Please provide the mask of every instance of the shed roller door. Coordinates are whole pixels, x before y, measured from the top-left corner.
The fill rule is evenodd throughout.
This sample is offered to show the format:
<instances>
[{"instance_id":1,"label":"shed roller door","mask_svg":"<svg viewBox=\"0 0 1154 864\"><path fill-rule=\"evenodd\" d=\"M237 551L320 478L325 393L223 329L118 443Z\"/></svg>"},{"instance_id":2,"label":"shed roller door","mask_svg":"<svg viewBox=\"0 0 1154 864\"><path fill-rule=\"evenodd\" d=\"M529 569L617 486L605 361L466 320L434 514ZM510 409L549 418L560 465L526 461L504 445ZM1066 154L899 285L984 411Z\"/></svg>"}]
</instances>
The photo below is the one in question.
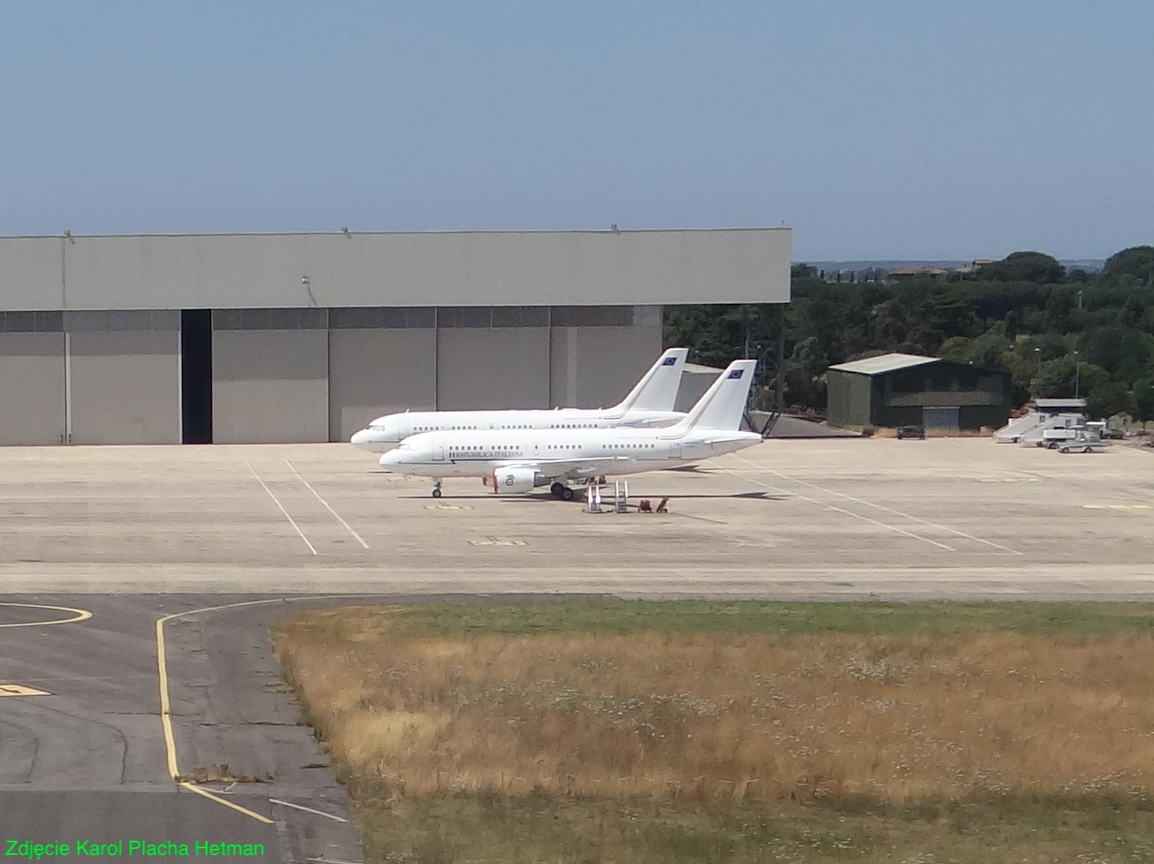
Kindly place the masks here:
<instances>
[{"instance_id":1,"label":"shed roller door","mask_svg":"<svg viewBox=\"0 0 1154 864\"><path fill-rule=\"evenodd\" d=\"M957 431L959 427L959 407L937 408L931 408L925 407L923 411L923 426L928 429L933 429L947 431Z\"/></svg>"}]
</instances>

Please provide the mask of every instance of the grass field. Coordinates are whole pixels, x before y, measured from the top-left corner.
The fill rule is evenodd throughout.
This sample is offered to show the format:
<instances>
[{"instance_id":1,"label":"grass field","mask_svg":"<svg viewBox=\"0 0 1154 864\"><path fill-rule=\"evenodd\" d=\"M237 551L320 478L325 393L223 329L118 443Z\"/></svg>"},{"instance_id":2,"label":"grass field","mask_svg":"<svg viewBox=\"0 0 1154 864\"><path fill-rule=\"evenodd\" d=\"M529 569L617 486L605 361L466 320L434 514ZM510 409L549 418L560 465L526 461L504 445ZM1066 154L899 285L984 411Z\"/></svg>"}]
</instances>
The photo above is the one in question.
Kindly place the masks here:
<instances>
[{"instance_id":1,"label":"grass field","mask_svg":"<svg viewBox=\"0 0 1154 864\"><path fill-rule=\"evenodd\" d=\"M1025 861L1154 861L1154 729L1154 610L1141 605L889 604L623 603L475 604L333 610L296 615L277 624L274 645L307 713L350 785L367 854L373 861L834 861L979 861L997 857Z\"/></svg>"}]
</instances>

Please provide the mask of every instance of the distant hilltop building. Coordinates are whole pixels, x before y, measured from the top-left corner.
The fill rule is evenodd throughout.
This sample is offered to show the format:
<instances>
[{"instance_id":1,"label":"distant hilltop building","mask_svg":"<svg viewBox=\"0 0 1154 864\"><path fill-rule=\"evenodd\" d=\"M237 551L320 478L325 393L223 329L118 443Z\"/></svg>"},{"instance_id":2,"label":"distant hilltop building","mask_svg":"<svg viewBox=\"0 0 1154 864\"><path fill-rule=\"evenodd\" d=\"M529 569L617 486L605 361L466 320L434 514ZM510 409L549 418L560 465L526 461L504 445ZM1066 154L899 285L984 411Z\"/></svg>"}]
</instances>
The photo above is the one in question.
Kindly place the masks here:
<instances>
[{"instance_id":1,"label":"distant hilltop building","mask_svg":"<svg viewBox=\"0 0 1154 864\"><path fill-rule=\"evenodd\" d=\"M888 271L883 278L892 281L904 281L922 277L931 277L938 278L951 274L967 275L975 272L982 266L993 263L993 259L981 258L983 259L975 259L969 263L947 268L933 265L917 267L901 267Z\"/></svg>"},{"instance_id":2,"label":"distant hilltop building","mask_svg":"<svg viewBox=\"0 0 1154 864\"><path fill-rule=\"evenodd\" d=\"M901 281L926 276L937 277L944 276L948 271L943 268L928 266L926 267L909 267L897 268L888 272L885 278L896 281Z\"/></svg>"},{"instance_id":3,"label":"distant hilltop building","mask_svg":"<svg viewBox=\"0 0 1154 864\"><path fill-rule=\"evenodd\" d=\"M900 282L923 278L975 277L983 267L1003 263L993 258L977 258L969 261L953 260L882 260L822 261L793 264L794 277L814 277L827 283L860 282ZM1105 264L1103 259L1057 260L1070 274L1080 270L1087 273L1100 272Z\"/></svg>"}]
</instances>

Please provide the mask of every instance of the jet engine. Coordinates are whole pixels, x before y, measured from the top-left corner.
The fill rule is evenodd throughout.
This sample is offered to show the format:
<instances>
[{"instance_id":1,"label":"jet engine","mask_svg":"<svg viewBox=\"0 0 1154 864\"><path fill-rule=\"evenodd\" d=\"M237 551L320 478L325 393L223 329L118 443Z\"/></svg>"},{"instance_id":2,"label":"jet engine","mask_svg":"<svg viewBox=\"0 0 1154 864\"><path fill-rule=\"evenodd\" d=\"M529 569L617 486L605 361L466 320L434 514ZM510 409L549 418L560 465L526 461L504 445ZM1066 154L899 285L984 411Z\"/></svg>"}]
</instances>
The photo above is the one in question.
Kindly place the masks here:
<instances>
[{"instance_id":1,"label":"jet engine","mask_svg":"<svg viewBox=\"0 0 1154 864\"><path fill-rule=\"evenodd\" d=\"M491 485L496 494L519 494L531 491L538 483L537 472L531 468L522 468L513 467L495 470L487 485Z\"/></svg>"}]
</instances>

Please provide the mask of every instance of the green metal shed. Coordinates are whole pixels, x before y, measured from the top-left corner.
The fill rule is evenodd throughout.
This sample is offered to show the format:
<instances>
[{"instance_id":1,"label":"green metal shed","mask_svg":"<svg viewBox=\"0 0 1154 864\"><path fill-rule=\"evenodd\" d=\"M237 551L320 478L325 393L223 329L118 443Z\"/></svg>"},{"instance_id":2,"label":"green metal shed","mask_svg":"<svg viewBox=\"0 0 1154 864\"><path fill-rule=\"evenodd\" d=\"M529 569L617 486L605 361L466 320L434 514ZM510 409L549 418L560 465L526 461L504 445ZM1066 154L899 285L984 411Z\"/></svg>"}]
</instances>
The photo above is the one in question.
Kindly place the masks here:
<instances>
[{"instance_id":1,"label":"green metal shed","mask_svg":"<svg viewBox=\"0 0 1154 864\"><path fill-rule=\"evenodd\" d=\"M920 425L950 431L987 427L998 428L1007 423L1010 412L1010 377L1007 373L925 356L892 353L830 366L827 373L827 420L831 426L882 426Z\"/></svg>"}]
</instances>

